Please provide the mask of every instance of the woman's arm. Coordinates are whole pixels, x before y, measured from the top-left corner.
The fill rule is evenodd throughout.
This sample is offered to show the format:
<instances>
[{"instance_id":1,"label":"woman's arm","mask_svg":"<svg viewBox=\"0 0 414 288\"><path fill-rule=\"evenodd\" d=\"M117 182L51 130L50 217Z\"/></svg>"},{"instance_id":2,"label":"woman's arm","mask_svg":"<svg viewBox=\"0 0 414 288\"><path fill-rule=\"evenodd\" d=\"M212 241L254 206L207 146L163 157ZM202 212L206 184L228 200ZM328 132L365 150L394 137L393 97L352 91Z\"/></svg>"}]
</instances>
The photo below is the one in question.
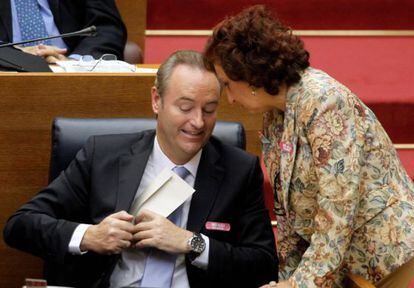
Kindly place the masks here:
<instances>
[{"instance_id":1,"label":"woman's arm","mask_svg":"<svg viewBox=\"0 0 414 288\"><path fill-rule=\"evenodd\" d=\"M318 188L317 199L318 206L314 220L314 232L309 246L303 255L300 263L292 277L300 287L315 287L323 284L328 284L334 281L336 270L340 268L352 237L354 217L356 213L359 201L360 163L363 148L361 138L362 133L352 102L356 99L347 89L341 87L328 89L323 96L316 99L309 98L308 105L303 106L311 116L302 122L304 129L303 134L310 148L313 164L315 168Z\"/></svg>"}]
</instances>

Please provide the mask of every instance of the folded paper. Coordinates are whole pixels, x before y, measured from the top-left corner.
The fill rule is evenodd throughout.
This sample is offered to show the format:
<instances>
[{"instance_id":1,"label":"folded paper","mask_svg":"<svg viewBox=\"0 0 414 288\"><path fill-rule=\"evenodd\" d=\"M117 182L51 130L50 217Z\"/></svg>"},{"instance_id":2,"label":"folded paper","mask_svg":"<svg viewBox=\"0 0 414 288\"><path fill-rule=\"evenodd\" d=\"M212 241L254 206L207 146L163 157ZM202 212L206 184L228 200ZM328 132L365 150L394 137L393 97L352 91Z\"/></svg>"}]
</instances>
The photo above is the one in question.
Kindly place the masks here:
<instances>
[{"instance_id":1,"label":"folded paper","mask_svg":"<svg viewBox=\"0 0 414 288\"><path fill-rule=\"evenodd\" d=\"M195 191L191 186L172 171L166 168L159 174L141 195L136 198L131 208L130 214L137 215L142 209L146 209L161 215L167 217L177 208L187 200Z\"/></svg>"}]
</instances>

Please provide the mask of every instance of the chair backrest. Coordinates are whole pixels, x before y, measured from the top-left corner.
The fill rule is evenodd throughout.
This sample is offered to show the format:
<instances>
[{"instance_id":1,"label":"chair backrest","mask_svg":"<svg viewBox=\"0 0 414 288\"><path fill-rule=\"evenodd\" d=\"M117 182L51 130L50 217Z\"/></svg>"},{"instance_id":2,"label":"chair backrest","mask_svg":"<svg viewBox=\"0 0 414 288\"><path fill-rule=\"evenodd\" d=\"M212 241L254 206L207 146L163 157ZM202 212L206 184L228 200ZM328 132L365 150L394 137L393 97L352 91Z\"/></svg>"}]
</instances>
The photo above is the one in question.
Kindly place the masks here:
<instances>
[{"instance_id":1,"label":"chair backrest","mask_svg":"<svg viewBox=\"0 0 414 288\"><path fill-rule=\"evenodd\" d=\"M147 118L55 118L52 127L52 142L49 177L49 181L55 179L68 165L85 143L88 138L93 135L115 134L130 133L134 133L150 129L155 129L156 125L156 120ZM243 149L246 147L246 140L244 128L239 122L233 122L217 121L213 135L225 143Z\"/></svg>"}]
</instances>

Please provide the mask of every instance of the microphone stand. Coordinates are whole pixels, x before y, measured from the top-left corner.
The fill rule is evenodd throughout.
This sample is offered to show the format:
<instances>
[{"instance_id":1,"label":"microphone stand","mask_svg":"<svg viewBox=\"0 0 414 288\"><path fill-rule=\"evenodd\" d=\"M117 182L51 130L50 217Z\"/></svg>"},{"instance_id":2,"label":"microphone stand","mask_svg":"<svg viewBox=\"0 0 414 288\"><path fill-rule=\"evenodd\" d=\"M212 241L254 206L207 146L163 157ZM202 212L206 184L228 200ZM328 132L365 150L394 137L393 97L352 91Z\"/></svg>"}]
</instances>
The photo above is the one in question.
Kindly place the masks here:
<instances>
[{"instance_id":1,"label":"microphone stand","mask_svg":"<svg viewBox=\"0 0 414 288\"><path fill-rule=\"evenodd\" d=\"M90 27L74 32L52 36L41 38L28 40L19 42L9 43L4 44L0 45L0 48L24 44L32 42L36 42L41 41L58 38L72 37L75 36L96 36L96 27L94 26L90 26Z\"/></svg>"}]
</instances>

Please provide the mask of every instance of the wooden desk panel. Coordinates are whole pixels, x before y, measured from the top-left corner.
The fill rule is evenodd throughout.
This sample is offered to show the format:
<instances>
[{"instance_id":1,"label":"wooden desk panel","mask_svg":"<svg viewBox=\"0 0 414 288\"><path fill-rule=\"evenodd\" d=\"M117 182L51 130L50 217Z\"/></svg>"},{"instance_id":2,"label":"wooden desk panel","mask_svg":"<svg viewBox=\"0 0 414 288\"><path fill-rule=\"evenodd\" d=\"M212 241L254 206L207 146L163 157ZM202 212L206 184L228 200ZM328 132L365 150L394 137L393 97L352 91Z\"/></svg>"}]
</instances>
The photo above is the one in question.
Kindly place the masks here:
<instances>
[{"instance_id":1,"label":"wooden desk panel","mask_svg":"<svg viewBox=\"0 0 414 288\"><path fill-rule=\"evenodd\" d=\"M3 231L5 222L9 216L25 202L31 198L39 189L47 184L50 149L50 133L52 120L56 117L153 117L150 102L150 89L154 80L154 75L116 74L70 74L28 73L26 74L0 74L0 181L1 185L0 202L0 227ZM0 246L0 287L20 287L23 283L25 277L42 277L42 263L40 259L7 247L1 237ZM260 148L257 135L262 123L261 116L248 114L237 107L230 107L226 99L222 99L218 118L222 120L241 120L247 131L248 151L260 154Z\"/></svg>"}]
</instances>

